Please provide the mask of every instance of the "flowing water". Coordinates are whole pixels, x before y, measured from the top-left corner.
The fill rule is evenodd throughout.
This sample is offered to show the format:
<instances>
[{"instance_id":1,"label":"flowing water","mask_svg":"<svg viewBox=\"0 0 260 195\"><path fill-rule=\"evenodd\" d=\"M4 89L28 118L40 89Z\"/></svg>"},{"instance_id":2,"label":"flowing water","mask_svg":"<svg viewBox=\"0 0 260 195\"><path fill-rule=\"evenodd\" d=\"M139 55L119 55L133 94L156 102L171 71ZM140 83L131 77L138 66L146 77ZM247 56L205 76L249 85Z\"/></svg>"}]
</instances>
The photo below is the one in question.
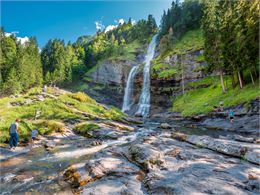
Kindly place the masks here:
<instances>
[{"instance_id":1,"label":"flowing water","mask_svg":"<svg viewBox=\"0 0 260 195\"><path fill-rule=\"evenodd\" d=\"M145 59L144 64L145 62L144 69L143 78L144 76L143 82L143 86L141 95L139 101L138 106L138 110L136 114L146 117L148 116L150 108L150 65L152 58L153 60L156 44L157 35L155 35L152 39L151 43L149 45ZM123 104L122 111L125 112L130 110L132 105L134 104L133 100L134 80L135 77L138 71L139 65L133 67L130 72L127 80L127 84L125 90Z\"/></svg>"},{"instance_id":2,"label":"flowing water","mask_svg":"<svg viewBox=\"0 0 260 195\"><path fill-rule=\"evenodd\" d=\"M151 60L153 59L155 51L156 45L157 35L155 35L152 39L151 43L149 45L147 53L145 59L145 63L143 73L143 85L141 95L139 99L138 108L137 112L135 113L138 115L142 115L140 116L146 117L149 115L150 107L150 68Z\"/></svg>"},{"instance_id":3,"label":"flowing water","mask_svg":"<svg viewBox=\"0 0 260 195\"><path fill-rule=\"evenodd\" d=\"M128 77L127 82L127 84L125 90L123 104L122 111L124 112L129 111L134 102L133 101L133 97L134 83L134 79L139 67L140 66L134 66L131 70Z\"/></svg>"},{"instance_id":4,"label":"flowing water","mask_svg":"<svg viewBox=\"0 0 260 195\"><path fill-rule=\"evenodd\" d=\"M72 194L73 190L69 184L65 182L62 173L68 166L89 159L94 154L107 148L114 146L121 147L121 145L130 144L136 140L144 138L152 134L157 134L159 135L166 131L159 128L161 121L147 120L142 126L137 128L136 131L123 134L116 140L103 140L103 144L98 146L90 146L91 140L80 136L75 135L63 137L63 136L59 138L54 149L50 151L46 151L43 147L35 148L25 154L13 157L7 160L1 161L1 165L0 170L1 174L0 181L0 195L9 194L40 194L44 192L46 194L53 194L57 192L61 192L65 194ZM218 137L220 135L225 135L230 134L230 132L211 130L200 127L194 128L193 129L184 127L182 122L172 122L171 125L177 130L188 134L207 135L214 137Z\"/></svg>"}]
</instances>

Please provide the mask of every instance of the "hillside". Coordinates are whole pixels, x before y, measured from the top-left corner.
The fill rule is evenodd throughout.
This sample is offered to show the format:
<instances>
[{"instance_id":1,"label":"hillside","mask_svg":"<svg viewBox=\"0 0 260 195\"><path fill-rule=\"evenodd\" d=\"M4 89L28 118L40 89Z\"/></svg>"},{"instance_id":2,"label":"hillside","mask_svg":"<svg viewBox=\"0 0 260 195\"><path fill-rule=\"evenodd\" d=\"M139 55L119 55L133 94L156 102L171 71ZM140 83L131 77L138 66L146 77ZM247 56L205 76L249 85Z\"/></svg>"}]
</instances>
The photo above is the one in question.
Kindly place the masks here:
<instances>
[{"instance_id":1,"label":"hillside","mask_svg":"<svg viewBox=\"0 0 260 195\"><path fill-rule=\"evenodd\" d=\"M40 88L34 88L25 94L15 96L7 97L0 99L0 110L1 116L0 124L1 136L0 143L8 143L9 137L9 125L17 118L21 119L21 123L19 133L21 142L27 142L30 140L31 130L37 128L42 136L48 134L55 132L59 132L62 133L65 129L66 123L73 121L77 122L95 119L99 118L104 119L119 120L124 116L119 110L114 108L108 109L103 106L83 93L72 93L55 88L48 88L47 93L42 93Z\"/></svg>"}]
</instances>

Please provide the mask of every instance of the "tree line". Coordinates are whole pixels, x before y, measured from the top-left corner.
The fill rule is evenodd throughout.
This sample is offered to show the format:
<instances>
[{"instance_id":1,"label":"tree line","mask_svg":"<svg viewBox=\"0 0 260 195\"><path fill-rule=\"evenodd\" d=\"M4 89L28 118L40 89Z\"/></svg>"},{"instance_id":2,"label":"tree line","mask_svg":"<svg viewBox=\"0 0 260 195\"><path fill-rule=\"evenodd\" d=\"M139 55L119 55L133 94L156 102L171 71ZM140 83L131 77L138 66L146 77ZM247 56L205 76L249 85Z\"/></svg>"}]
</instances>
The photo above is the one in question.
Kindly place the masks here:
<instances>
[{"instance_id":1,"label":"tree line","mask_svg":"<svg viewBox=\"0 0 260 195\"><path fill-rule=\"evenodd\" d=\"M239 83L240 88L243 88L245 81L245 74L249 73L251 81L254 85L254 79L258 78L259 56L259 0L249 0L251 1L239 0L235 1L231 0L207 1L209 0L204 0L204 13L202 25L205 39L205 58L208 64L208 69L211 71L215 71L219 72L223 92L225 92L226 88L223 76L225 74L231 75L232 81L232 86L234 87Z\"/></svg>"},{"instance_id":2,"label":"tree line","mask_svg":"<svg viewBox=\"0 0 260 195\"><path fill-rule=\"evenodd\" d=\"M204 39L204 55L207 65L206 69L209 73L216 72L220 75L220 79L223 92L225 92L227 88L224 81L224 75L230 75L232 80L232 86L235 87L239 84L240 88L242 88L249 78L254 85L258 77L259 63L259 0L186 0L181 3L177 0L174 0L172 4L171 8L164 12L161 22L160 35L160 51L163 53L171 48L187 31L195 29L202 28Z\"/></svg>"},{"instance_id":3,"label":"tree line","mask_svg":"<svg viewBox=\"0 0 260 195\"><path fill-rule=\"evenodd\" d=\"M122 47L135 41L137 41L142 44L148 43L150 37L156 32L157 28L156 22L152 15L149 15L147 20L141 20L134 24L130 18L128 22L120 24L115 28L107 32L103 31L99 31L93 36L80 36L74 44L70 42L65 44L64 40L58 39L50 39L45 46L40 50L35 37L30 38L26 43L21 43L17 37L13 34L10 36L6 34L2 27L0 31L1 44L0 55L0 95L17 94L27 90L32 87L40 86L44 83L49 84L64 84L81 78L87 70L96 65L98 61L114 55L119 55L122 50Z\"/></svg>"},{"instance_id":4,"label":"tree line","mask_svg":"<svg viewBox=\"0 0 260 195\"><path fill-rule=\"evenodd\" d=\"M203 16L203 4L198 0L186 0L182 3L178 0L176 0L172 2L171 6L168 10L163 13L161 20L160 30L159 34L160 38L160 48L162 53L166 50L168 49L180 39L187 31L195 29L200 28L201 24L202 14Z\"/></svg>"}]
</instances>

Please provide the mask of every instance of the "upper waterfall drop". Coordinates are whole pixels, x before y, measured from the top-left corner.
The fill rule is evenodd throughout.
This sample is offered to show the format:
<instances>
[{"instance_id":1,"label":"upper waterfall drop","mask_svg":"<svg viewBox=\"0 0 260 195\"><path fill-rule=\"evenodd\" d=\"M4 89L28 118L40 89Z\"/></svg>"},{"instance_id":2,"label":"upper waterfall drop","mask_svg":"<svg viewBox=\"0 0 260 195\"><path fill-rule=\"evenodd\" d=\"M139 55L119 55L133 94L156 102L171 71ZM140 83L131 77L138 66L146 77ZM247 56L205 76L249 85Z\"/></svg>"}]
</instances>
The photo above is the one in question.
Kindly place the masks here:
<instances>
[{"instance_id":1,"label":"upper waterfall drop","mask_svg":"<svg viewBox=\"0 0 260 195\"><path fill-rule=\"evenodd\" d=\"M153 59L155 51L156 46L157 34L153 36L152 40L149 45L147 53L145 57L145 63L143 73L143 84L141 96L140 96L138 105L138 109L136 113L136 115L140 115L144 117L146 117L149 115L150 107L150 68L151 60Z\"/></svg>"}]
</instances>

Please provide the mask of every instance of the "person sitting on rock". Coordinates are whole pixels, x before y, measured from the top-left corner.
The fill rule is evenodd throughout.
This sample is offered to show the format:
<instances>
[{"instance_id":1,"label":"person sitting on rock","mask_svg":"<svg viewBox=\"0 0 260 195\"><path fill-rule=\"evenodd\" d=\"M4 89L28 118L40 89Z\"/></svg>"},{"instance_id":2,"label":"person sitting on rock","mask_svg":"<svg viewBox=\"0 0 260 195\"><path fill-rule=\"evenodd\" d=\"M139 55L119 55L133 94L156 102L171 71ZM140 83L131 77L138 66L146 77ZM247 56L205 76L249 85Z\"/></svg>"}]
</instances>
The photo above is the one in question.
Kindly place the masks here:
<instances>
[{"instance_id":1,"label":"person sitting on rock","mask_svg":"<svg viewBox=\"0 0 260 195\"><path fill-rule=\"evenodd\" d=\"M233 124L234 122L234 111L231 110L229 113L229 115L230 123Z\"/></svg>"},{"instance_id":2,"label":"person sitting on rock","mask_svg":"<svg viewBox=\"0 0 260 195\"><path fill-rule=\"evenodd\" d=\"M16 146L17 148L19 138L18 133L18 128L20 120L19 119L15 119L17 120L13 123L11 125L9 129L10 137L9 143L10 145L10 149L15 149Z\"/></svg>"}]
</instances>

